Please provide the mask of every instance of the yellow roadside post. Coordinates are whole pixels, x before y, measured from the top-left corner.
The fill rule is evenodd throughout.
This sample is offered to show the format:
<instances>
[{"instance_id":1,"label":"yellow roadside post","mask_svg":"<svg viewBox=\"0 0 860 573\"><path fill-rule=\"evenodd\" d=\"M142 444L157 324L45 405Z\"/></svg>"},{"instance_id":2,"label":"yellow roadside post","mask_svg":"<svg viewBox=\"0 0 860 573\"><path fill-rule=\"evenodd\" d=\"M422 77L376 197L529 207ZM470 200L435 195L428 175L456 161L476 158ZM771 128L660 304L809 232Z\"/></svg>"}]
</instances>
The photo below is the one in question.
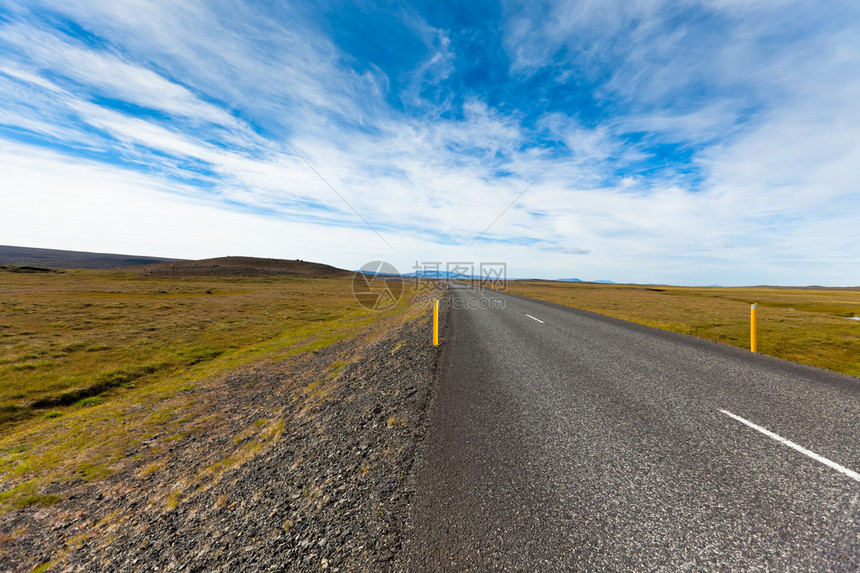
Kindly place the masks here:
<instances>
[{"instance_id":1,"label":"yellow roadside post","mask_svg":"<svg viewBox=\"0 0 860 573\"><path fill-rule=\"evenodd\" d=\"M433 305L433 345L438 347L438 323L439 307L439 303L438 299L435 299Z\"/></svg>"},{"instance_id":2,"label":"yellow roadside post","mask_svg":"<svg viewBox=\"0 0 860 573\"><path fill-rule=\"evenodd\" d=\"M750 323L750 340L751 352L756 353L757 351L757 339L756 322L757 304L752 304L751 308Z\"/></svg>"}]
</instances>

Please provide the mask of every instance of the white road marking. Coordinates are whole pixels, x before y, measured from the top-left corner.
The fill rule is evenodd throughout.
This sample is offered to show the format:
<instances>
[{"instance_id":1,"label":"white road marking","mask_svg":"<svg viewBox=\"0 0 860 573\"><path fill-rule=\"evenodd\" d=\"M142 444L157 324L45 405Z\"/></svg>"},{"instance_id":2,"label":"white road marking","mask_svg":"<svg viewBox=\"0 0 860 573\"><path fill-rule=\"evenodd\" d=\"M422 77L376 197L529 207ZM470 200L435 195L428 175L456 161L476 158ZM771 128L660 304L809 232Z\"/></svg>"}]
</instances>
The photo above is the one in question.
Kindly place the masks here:
<instances>
[{"instance_id":1,"label":"white road marking","mask_svg":"<svg viewBox=\"0 0 860 573\"><path fill-rule=\"evenodd\" d=\"M860 482L860 474L813 452L795 443L728 411L720 409L719 411L730 417L767 436L785 445L790 447L807 456L842 473L847 476L859 482Z\"/></svg>"},{"instance_id":2,"label":"white road marking","mask_svg":"<svg viewBox=\"0 0 860 573\"><path fill-rule=\"evenodd\" d=\"M531 314L526 314L528 317L542 324L545 322L535 317L530 315Z\"/></svg>"}]
</instances>

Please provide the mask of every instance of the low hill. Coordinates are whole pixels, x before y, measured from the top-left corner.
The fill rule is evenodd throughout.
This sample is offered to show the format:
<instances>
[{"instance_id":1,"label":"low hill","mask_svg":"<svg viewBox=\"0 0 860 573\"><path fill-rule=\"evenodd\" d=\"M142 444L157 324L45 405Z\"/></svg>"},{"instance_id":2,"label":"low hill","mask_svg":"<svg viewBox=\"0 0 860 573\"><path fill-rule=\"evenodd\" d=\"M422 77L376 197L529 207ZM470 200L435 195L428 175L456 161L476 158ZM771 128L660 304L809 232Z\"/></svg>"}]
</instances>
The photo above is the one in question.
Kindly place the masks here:
<instances>
[{"instance_id":1,"label":"low hill","mask_svg":"<svg viewBox=\"0 0 860 573\"><path fill-rule=\"evenodd\" d=\"M235 256L224 257L192 261L185 261L145 266L139 269L139 273L150 276L209 276L213 277L226 276L286 276L331 277L352 276L352 272L324 264L297 260L289 260Z\"/></svg>"},{"instance_id":2,"label":"low hill","mask_svg":"<svg viewBox=\"0 0 860 573\"><path fill-rule=\"evenodd\" d=\"M181 259L129 255L86 252L9 246L0 246L0 265L8 265L18 267L101 269L106 269L180 261Z\"/></svg>"}]
</instances>

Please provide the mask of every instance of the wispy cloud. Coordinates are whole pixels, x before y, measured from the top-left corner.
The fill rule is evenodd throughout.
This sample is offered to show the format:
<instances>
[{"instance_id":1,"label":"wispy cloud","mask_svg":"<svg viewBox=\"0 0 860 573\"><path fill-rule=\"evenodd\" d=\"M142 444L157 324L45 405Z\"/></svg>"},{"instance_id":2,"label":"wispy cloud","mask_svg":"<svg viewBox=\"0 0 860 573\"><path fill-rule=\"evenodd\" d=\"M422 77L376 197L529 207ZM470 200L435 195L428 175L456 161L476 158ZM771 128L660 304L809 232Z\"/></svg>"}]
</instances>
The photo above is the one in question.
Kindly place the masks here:
<instances>
[{"instance_id":1,"label":"wispy cloud","mask_svg":"<svg viewBox=\"0 0 860 573\"><path fill-rule=\"evenodd\" d=\"M407 270L415 260L461 260L467 245L545 169L546 173L482 236L467 256L508 261L513 274L695 283L805 283L860 284L860 272L850 250L860 246L853 218L860 208L855 166L860 164L860 13L848 3L685 1L507 3L492 15L405 7L383 11L344 6L337 17L311 3L106 1L69 1L61 3L6 2L0 25L0 178L5 204L24 220L53 222L5 227L0 242L196 257L234 252L321 260L351 268L383 255ZM395 247L394 254L353 214L352 206ZM136 212L161 222L133 232ZM306 159L338 192L333 192L301 159ZM101 219L110 232L95 232ZM394 46L379 38L405 39Z\"/></svg>"}]
</instances>

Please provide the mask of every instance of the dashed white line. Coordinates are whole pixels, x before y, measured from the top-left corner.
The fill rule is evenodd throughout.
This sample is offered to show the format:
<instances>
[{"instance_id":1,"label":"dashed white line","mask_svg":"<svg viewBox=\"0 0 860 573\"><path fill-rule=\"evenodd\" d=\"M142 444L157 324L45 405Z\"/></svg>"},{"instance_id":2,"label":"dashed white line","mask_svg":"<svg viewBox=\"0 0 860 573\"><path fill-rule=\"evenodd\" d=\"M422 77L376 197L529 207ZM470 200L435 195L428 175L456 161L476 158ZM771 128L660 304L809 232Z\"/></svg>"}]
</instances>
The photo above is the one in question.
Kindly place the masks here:
<instances>
[{"instance_id":1,"label":"dashed white line","mask_svg":"<svg viewBox=\"0 0 860 573\"><path fill-rule=\"evenodd\" d=\"M526 316L542 324L545 322L529 314L526 314Z\"/></svg>"},{"instance_id":2,"label":"dashed white line","mask_svg":"<svg viewBox=\"0 0 860 573\"><path fill-rule=\"evenodd\" d=\"M809 450L766 429L728 411L720 409L720 412L773 439L813 459L836 470L853 479L860 482L860 474Z\"/></svg>"}]
</instances>

